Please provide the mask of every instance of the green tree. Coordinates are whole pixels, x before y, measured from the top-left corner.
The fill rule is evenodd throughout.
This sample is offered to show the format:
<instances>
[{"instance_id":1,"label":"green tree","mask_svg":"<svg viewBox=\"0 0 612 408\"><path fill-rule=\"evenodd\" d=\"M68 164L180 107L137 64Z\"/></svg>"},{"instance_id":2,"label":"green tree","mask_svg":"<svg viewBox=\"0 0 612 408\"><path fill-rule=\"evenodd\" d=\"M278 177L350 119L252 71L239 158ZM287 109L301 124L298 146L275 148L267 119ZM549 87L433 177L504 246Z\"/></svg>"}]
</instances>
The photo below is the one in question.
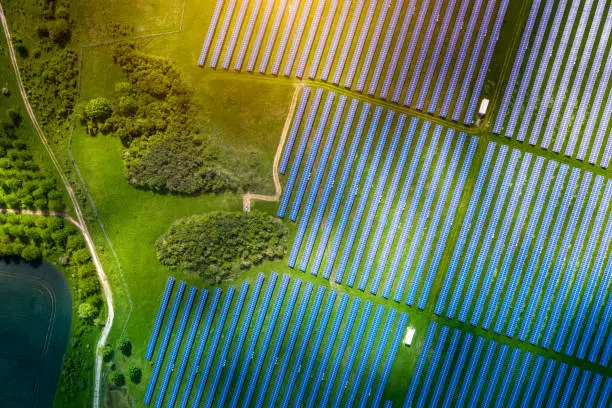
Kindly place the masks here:
<instances>
[{"instance_id":1,"label":"green tree","mask_svg":"<svg viewBox=\"0 0 612 408\"><path fill-rule=\"evenodd\" d=\"M94 121L103 121L109 118L112 113L112 109L110 101L106 98L102 97L98 97L90 100L85 106L85 112L88 119Z\"/></svg>"},{"instance_id":2,"label":"green tree","mask_svg":"<svg viewBox=\"0 0 612 408\"><path fill-rule=\"evenodd\" d=\"M130 366L128 370L129 377L132 382L137 384L140 383L142 377L142 373L141 369L135 366Z\"/></svg>"},{"instance_id":3,"label":"green tree","mask_svg":"<svg viewBox=\"0 0 612 408\"><path fill-rule=\"evenodd\" d=\"M23 118L22 114L16 109L12 108L7 111L7 114L9 118L9 119L14 125L15 127L19 127L22 122Z\"/></svg>"},{"instance_id":4,"label":"green tree","mask_svg":"<svg viewBox=\"0 0 612 408\"><path fill-rule=\"evenodd\" d=\"M70 24L67 20L63 19L60 19L49 22L48 28L49 32L49 36L53 42L61 46L65 46L70 40L71 36L71 29Z\"/></svg>"},{"instance_id":5,"label":"green tree","mask_svg":"<svg viewBox=\"0 0 612 408\"><path fill-rule=\"evenodd\" d=\"M99 312L98 308L91 304L87 302L83 302L78 306L78 310L77 313L80 319L89 321L97 316Z\"/></svg>"},{"instance_id":6,"label":"green tree","mask_svg":"<svg viewBox=\"0 0 612 408\"><path fill-rule=\"evenodd\" d=\"M25 261L30 262L41 259L42 255L41 250L37 247L33 245L28 245L28 246L24 248L21 254L21 256Z\"/></svg>"},{"instance_id":7,"label":"green tree","mask_svg":"<svg viewBox=\"0 0 612 408\"><path fill-rule=\"evenodd\" d=\"M117 386L121 386L125 385L125 378L123 374L116 371L110 375L110 380L113 384Z\"/></svg>"},{"instance_id":8,"label":"green tree","mask_svg":"<svg viewBox=\"0 0 612 408\"><path fill-rule=\"evenodd\" d=\"M102 357L104 362L108 362L107 363L111 361L114 355L114 353L113 348L109 345L107 344L102 347L101 351Z\"/></svg>"},{"instance_id":9,"label":"green tree","mask_svg":"<svg viewBox=\"0 0 612 408\"><path fill-rule=\"evenodd\" d=\"M118 348L125 356L130 356L132 351L132 346L130 340L123 338L119 341Z\"/></svg>"}]
</instances>

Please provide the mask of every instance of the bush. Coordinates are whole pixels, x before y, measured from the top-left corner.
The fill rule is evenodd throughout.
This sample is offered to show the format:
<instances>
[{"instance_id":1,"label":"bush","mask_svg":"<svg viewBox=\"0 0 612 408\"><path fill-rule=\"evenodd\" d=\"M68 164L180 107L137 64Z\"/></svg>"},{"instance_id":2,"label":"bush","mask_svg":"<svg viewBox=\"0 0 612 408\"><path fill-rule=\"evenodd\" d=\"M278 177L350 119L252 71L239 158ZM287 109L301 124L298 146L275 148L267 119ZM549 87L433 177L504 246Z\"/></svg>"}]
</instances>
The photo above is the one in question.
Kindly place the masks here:
<instances>
[{"instance_id":1,"label":"bush","mask_svg":"<svg viewBox=\"0 0 612 408\"><path fill-rule=\"evenodd\" d=\"M104 345L101 350L101 354L104 362L108 363L108 362L112 361L114 354L112 347L109 345Z\"/></svg>"},{"instance_id":2,"label":"bush","mask_svg":"<svg viewBox=\"0 0 612 408\"><path fill-rule=\"evenodd\" d=\"M119 341L118 348L125 356L129 356L131 355L132 347L131 342L127 339L124 338Z\"/></svg>"},{"instance_id":3,"label":"bush","mask_svg":"<svg viewBox=\"0 0 612 408\"><path fill-rule=\"evenodd\" d=\"M62 47L66 45L70 41L71 37L71 30L70 23L65 19L57 19L59 20L50 21L48 27L49 32L49 36L54 43Z\"/></svg>"},{"instance_id":4,"label":"bush","mask_svg":"<svg viewBox=\"0 0 612 408\"><path fill-rule=\"evenodd\" d=\"M90 321L94 318L99 314L99 309L95 306L87 302L84 302L79 305L77 315L78 313L79 318L83 320Z\"/></svg>"},{"instance_id":5,"label":"bush","mask_svg":"<svg viewBox=\"0 0 612 408\"><path fill-rule=\"evenodd\" d=\"M198 215L178 220L170 226L169 231L156 242L158 259L167 267L198 274L204 279L211 282L218 282L260 263L265 259L271 260L283 257L286 251L288 231L281 221L266 214L254 212L248 214L242 213L219 213Z\"/></svg>"},{"instance_id":6,"label":"bush","mask_svg":"<svg viewBox=\"0 0 612 408\"><path fill-rule=\"evenodd\" d=\"M99 97L91 100L85 105L85 112L87 119L94 121L103 121L109 118L112 113L112 109L111 104L109 100L103 97Z\"/></svg>"},{"instance_id":7,"label":"bush","mask_svg":"<svg viewBox=\"0 0 612 408\"><path fill-rule=\"evenodd\" d=\"M117 386L121 386L125 385L125 378L123 374L115 371L110 376L110 380L113 384Z\"/></svg>"},{"instance_id":8,"label":"bush","mask_svg":"<svg viewBox=\"0 0 612 408\"><path fill-rule=\"evenodd\" d=\"M135 366L130 366L128 370L129 377L132 382L137 384L140 383L142 377L142 373L141 369Z\"/></svg>"}]
</instances>

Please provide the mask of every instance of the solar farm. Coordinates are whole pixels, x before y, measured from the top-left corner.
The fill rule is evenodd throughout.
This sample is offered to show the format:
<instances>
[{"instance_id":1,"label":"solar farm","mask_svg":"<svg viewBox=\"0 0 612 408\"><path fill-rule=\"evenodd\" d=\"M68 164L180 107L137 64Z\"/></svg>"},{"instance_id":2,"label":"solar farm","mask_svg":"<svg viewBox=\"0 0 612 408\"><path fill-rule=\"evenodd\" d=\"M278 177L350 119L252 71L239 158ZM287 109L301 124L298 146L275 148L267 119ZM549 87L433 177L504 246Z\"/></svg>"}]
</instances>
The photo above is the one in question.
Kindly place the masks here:
<instances>
[{"instance_id":1,"label":"solar farm","mask_svg":"<svg viewBox=\"0 0 612 408\"><path fill-rule=\"evenodd\" d=\"M291 229L287 253L274 270L256 267L258 273L214 287L189 286L176 273L156 295L157 312L152 311L145 357L152 364L143 403L152 406L439 407L485 406L612 407L612 180L608 167L611 157L612 2L585 0L526 0L513 7L508 0L214 0L204 15L201 49L193 50L202 74L288 84L296 90L273 170L283 186L270 211Z\"/></svg>"}]
</instances>

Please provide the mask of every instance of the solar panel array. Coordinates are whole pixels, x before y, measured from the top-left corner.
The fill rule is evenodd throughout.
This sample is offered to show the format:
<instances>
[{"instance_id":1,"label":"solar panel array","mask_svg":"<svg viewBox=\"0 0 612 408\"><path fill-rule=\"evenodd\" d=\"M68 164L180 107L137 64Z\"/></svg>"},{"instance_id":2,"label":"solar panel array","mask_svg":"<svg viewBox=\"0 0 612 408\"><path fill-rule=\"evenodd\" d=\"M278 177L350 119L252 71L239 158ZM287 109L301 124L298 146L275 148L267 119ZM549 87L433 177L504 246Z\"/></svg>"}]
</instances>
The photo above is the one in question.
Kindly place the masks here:
<instances>
[{"instance_id":1,"label":"solar panel array","mask_svg":"<svg viewBox=\"0 0 612 408\"><path fill-rule=\"evenodd\" d=\"M609 86L612 69L612 52L608 46L612 27L612 9L608 1L578 0L542 0L533 2L494 125L493 132L535 145L607 168L612 156L612 140L609 129L612 105L604 102L610 99Z\"/></svg>"},{"instance_id":2,"label":"solar panel array","mask_svg":"<svg viewBox=\"0 0 612 408\"><path fill-rule=\"evenodd\" d=\"M434 114L471 124L510 0L455 0L448 2L441 0L384 0L309 0L299 3L283 0L274 6L274 0L268 0L262 9L262 0L217 0L198 61L199 66L219 67L220 55L225 52L220 68L227 69L232 65L235 70L242 70L247 60L246 71L320 80ZM243 24L248 11L248 22ZM237 41L241 45L236 52Z\"/></svg>"},{"instance_id":3,"label":"solar panel array","mask_svg":"<svg viewBox=\"0 0 612 408\"><path fill-rule=\"evenodd\" d=\"M612 271L611 241L612 235L612 214L608 211L612 195L612 181L567 166L514 149L490 143L480 168L476 182L435 307L435 313L464 322L536 345L605 366L609 365L612 336L608 331L612 308L612 295L605 303Z\"/></svg>"},{"instance_id":4,"label":"solar panel array","mask_svg":"<svg viewBox=\"0 0 612 408\"><path fill-rule=\"evenodd\" d=\"M429 326L403 405L416 407L435 406L450 407L477 406L514 407L519 404L523 407L557 406L588 407L607 407L611 402L612 378L537 355L491 340L487 341L482 337L432 322Z\"/></svg>"},{"instance_id":5,"label":"solar panel array","mask_svg":"<svg viewBox=\"0 0 612 408\"><path fill-rule=\"evenodd\" d=\"M409 304L417 303L422 308L428 297L465 184L477 146L477 139L394 111L364 103L318 89L305 88L292 124L279 170L286 173L291 159L291 166L277 215L285 217L289 209L289 220L298 221L298 230L290 252L288 265L336 280L377 295L383 283L381 295L387 299L395 288L394 299Z\"/></svg>"},{"instance_id":6,"label":"solar panel array","mask_svg":"<svg viewBox=\"0 0 612 408\"><path fill-rule=\"evenodd\" d=\"M267 279L260 274L252 286L245 280L237 291L232 285L223 291L217 288L211 293L191 287L185 300L186 283L180 282L172 300L171 311L167 314L164 306L159 309L164 328L162 341L155 351L153 373L148 384L144 403L148 405L155 401L155 406L182 406L283 406L357 405L380 406L407 323L407 314L388 309L320 287L315 290L311 283L271 273ZM167 285L160 304L167 303L175 285L172 278ZM182 354L178 371L175 366L181 348ZM171 338L173 342L169 358L166 352ZM163 371L164 376L160 384L157 375ZM181 317L177 327L174 322L179 313ZM153 339L158 325L154 324ZM189 326L187 338L183 336Z\"/></svg>"}]
</instances>

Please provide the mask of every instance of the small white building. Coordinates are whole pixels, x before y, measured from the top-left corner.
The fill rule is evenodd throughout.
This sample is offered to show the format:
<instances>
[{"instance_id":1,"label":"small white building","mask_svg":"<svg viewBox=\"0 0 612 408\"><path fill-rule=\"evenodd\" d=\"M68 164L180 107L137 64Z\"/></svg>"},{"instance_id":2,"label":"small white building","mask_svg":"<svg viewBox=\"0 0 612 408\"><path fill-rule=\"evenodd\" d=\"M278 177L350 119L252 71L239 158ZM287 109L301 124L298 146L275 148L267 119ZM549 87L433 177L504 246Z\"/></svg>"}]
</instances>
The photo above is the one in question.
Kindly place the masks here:
<instances>
[{"instance_id":1,"label":"small white building","mask_svg":"<svg viewBox=\"0 0 612 408\"><path fill-rule=\"evenodd\" d=\"M405 345L410 346L412 342L415 333L415 329L412 327L407 327L404 339L403 341Z\"/></svg>"},{"instance_id":2,"label":"small white building","mask_svg":"<svg viewBox=\"0 0 612 408\"><path fill-rule=\"evenodd\" d=\"M478 114L479 114L480 117L484 117L486 114L489 104L489 99L485 98L481 100L481 102Z\"/></svg>"}]
</instances>

